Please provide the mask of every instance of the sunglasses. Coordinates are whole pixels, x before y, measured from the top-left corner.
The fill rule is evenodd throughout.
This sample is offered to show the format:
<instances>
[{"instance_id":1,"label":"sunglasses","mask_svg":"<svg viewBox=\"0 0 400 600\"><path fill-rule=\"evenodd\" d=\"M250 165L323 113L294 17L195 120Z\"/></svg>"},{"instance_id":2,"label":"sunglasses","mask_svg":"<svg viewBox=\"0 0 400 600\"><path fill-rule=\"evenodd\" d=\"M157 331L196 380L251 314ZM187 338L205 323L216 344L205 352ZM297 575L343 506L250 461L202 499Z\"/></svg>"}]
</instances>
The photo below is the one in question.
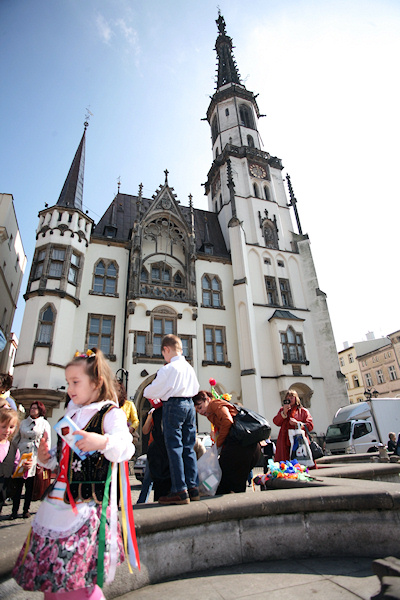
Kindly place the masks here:
<instances>
[{"instance_id":1,"label":"sunglasses","mask_svg":"<svg viewBox=\"0 0 400 600\"><path fill-rule=\"evenodd\" d=\"M290 399L285 399L283 402L283 404L290 404L291 400L290 402Z\"/></svg>"}]
</instances>

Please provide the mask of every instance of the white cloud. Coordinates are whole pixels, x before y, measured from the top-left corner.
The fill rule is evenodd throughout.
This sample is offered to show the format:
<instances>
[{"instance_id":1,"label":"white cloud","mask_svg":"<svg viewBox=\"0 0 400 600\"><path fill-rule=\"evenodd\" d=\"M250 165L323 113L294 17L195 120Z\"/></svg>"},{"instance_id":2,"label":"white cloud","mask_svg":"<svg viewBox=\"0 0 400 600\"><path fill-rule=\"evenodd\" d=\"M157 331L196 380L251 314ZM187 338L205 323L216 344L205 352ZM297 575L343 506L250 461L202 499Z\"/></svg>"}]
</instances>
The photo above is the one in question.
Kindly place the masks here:
<instances>
[{"instance_id":1,"label":"white cloud","mask_svg":"<svg viewBox=\"0 0 400 600\"><path fill-rule=\"evenodd\" d=\"M108 22L104 16L100 14L98 14L96 18L96 23L98 31L103 42L107 44L110 44L112 36L114 35L114 33L111 28Z\"/></svg>"},{"instance_id":2,"label":"white cloud","mask_svg":"<svg viewBox=\"0 0 400 600\"><path fill-rule=\"evenodd\" d=\"M115 25L119 28L126 40L131 46L137 48L138 42L138 36L137 31L133 28L127 25L126 21L121 18L115 21Z\"/></svg>"}]
</instances>

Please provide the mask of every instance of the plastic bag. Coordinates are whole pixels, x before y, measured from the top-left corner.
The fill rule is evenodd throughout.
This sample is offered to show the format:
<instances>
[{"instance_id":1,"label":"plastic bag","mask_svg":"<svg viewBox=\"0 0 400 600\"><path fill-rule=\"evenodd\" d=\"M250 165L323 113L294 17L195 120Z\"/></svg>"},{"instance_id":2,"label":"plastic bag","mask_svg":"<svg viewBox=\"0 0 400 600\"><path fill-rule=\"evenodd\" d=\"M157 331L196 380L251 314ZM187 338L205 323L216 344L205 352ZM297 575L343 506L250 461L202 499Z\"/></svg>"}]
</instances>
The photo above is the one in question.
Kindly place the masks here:
<instances>
[{"instance_id":1,"label":"plastic bag","mask_svg":"<svg viewBox=\"0 0 400 600\"><path fill-rule=\"evenodd\" d=\"M216 492L222 476L222 472L219 463L217 446L213 445L212 447L207 449L205 454L202 455L197 462L199 481L199 491L201 496L214 496Z\"/></svg>"},{"instance_id":2,"label":"plastic bag","mask_svg":"<svg viewBox=\"0 0 400 600\"><path fill-rule=\"evenodd\" d=\"M290 460L296 459L299 463L309 467L314 466L314 462L309 444L304 431L300 428L296 429L289 429L289 439L291 444L290 455Z\"/></svg>"}]
</instances>

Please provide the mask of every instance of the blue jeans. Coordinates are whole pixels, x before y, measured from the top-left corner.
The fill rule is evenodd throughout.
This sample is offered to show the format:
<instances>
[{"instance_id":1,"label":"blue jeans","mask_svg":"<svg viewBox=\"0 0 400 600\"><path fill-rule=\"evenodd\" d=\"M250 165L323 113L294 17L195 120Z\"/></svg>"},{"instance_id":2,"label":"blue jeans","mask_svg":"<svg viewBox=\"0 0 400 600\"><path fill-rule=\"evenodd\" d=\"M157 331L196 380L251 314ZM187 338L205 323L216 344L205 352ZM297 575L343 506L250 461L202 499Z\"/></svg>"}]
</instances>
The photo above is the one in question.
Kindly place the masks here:
<instances>
[{"instance_id":1,"label":"blue jeans","mask_svg":"<svg viewBox=\"0 0 400 600\"><path fill-rule=\"evenodd\" d=\"M172 482L171 493L175 493L196 487L198 487L198 476L196 455L194 449L196 437L195 410L192 398L180 398L172 397L163 403L163 430L164 438L169 460L171 481Z\"/></svg>"},{"instance_id":2,"label":"blue jeans","mask_svg":"<svg viewBox=\"0 0 400 600\"><path fill-rule=\"evenodd\" d=\"M147 503L148 499L153 487L153 483L148 462L146 464L145 471L140 494L136 504Z\"/></svg>"}]
</instances>

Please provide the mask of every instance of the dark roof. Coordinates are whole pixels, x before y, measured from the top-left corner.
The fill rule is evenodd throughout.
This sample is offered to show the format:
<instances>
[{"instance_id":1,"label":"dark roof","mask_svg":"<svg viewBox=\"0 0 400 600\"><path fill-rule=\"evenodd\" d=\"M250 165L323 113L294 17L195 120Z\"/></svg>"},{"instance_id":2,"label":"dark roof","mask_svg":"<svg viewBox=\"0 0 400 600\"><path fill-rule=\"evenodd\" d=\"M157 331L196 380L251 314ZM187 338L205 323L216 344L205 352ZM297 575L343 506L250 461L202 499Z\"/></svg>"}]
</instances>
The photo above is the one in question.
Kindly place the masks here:
<instances>
[{"instance_id":1,"label":"dark roof","mask_svg":"<svg viewBox=\"0 0 400 600\"><path fill-rule=\"evenodd\" d=\"M126 194L118 193L94 228L91 238L104 239L112 239L116 241L126 242L130 239L134 222L137 216L137 203L138 197ZM212 255L220 257L230 258L216 213L197 209L194 209L194 220L196 251L200 253L204 252L204 243L213 249ZM191 221L190 214L190 208L179 205L179 208L184 218L189 229ZM146 212L153 200L142 198L142 215Z\"/></svg>"},{"instance_id":2,"label":"dark roof","mask_svg":"<svg viewBox=\"0 0 400 600\"><path fill-rule=\"evenodd\" d=\"M85 122L85 128L80 143L76 152L58 200L56 205L82 210L83 187L84 179L85 151L85 139L87 124Z\"/></svg>"},{"instance_id":3,"label":"dark roof","mask_svg":"<svg viewBox=\"0 0 400 600\"><path fill-rule=\"evenodd\" d=\"M289 311L280 309L274 311L273 315L271 316L269 320L276 318L290 320L296 320L305 321L299 317L298 317Z\"/></svg>"}]
</instances>

